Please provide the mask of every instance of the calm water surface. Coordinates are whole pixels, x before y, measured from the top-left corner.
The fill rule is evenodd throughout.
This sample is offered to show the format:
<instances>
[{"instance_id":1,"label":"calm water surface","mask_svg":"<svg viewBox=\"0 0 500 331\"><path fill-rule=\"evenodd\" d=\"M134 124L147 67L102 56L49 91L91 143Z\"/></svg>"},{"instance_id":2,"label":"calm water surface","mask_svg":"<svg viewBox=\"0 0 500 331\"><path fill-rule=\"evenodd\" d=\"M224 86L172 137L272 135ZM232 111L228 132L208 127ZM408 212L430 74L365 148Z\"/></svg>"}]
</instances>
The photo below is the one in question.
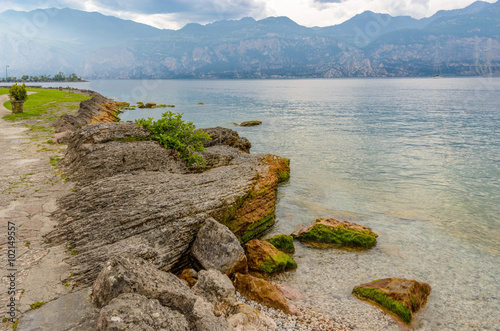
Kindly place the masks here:
<instances>
[{"instance_id":1,"label":"calm water surface","mask_svg":"<svg viewBox=\"0 0 500 331\"><path fill-rule=\"evenodd\" d=\"M428 282L433 290L426 308L419 316L414 327L421 330L500 330L500 267L500 78L415 79L260 80L256 81L202 81L180 80L152 81L94 81L73 86L92 89L119 100L176 104L175 111L185 113L184 118L195 123L198 127L225 126L236 130L252 142L252 152L267 152L291 158L291 180L280 187L276 226L269 235L292 232L311 223L316 217L332 217L368 225L380 235L377 247L364 253L335 250L319 250L297 245L298 270L276 277L305 291L310 297L304 301L326 312L347 311L364 304L353 298L349 292L358 284L386 277L402 277ZM130 111L121 115L124 121L143 117L159 117L165 109ZM246 120L262 120L264 125L251 128L234 127L232 123Z\"/></svg>"}]
</instances>

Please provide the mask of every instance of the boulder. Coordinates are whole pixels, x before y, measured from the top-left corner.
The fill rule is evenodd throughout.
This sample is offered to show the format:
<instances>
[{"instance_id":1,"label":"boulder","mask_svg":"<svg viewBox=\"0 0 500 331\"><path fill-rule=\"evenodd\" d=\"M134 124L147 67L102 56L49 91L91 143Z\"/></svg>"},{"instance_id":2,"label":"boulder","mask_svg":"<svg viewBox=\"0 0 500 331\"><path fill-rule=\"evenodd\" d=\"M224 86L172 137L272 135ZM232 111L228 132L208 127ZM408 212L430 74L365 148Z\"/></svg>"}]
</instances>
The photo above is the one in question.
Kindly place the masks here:
<instances>
[{"instance_id":1,"label":"boulder","mask_svg":"<svg viewBox=\"0 0 500 331\"><path fill-rule=\"evenodd\" d=\"M355 287L352 292L355 297L373 304L395 316L407 324L411 324L414 314L420 310L424 306L431 291L430 285L426 283L422 283L415 280L411 280L394 278L387 278L378 280Z\"/></svg>"},{"instance_id":2,"label":"boulder","mask_svg":"<svg viewBox=\"0 0 500 331\"><path fill-rule=\"evenodd\" d=\"M145 104L145 108L154 108L156 107L156 103L150 102L149 102Z\"/></svg>"},{"instance_id":3,"label":"boulder","mask_svg":"<svg viewBox=\"0 0 500 331\"><path fill-rule=\"evenodd\" d=\"M293 259L287 254L279 250L268 242L259 240L252 240L245 244L245 249L248 261L248 270L261 274L271 275L275 273L297 268L297 265Z\"/></svg>"},{"instance_id":4,"label":"boulder","mask_svg":"<svg viewBox=\"0 0 500 331\"><path fill-rule=\"evenodd\" d=\"M71 137L73 133L73 131L67 130L68 131L58 132L60 133L55 133L52 139L53 143L58 144L67 144L70 140Z\"/></svg>"},{"instance_id":5,"label":"boulder","mask_svg":"<svg viewBox=\"0 0 500 331\"><path fill-rule=\"evenodd\" d=\"M122 293L135 293L140 294L149 299L158 299L162 305L176 310L184 314L190 314L197 298L185 283L172 274L158 270L154 265L147 261L128 254L123 255L114 257L107 262L102 269L92 287L92 299L94 304L100 308L106 306L112 300Z\"/></svg>"},{"instance_id":6,"label":"boulder","mask_svg":"<svg viewBox=\"0 0 500 331\"><path fill-rule=\"evenodd\" d=\"M224 225L216 221L212 218L208 218L199 231L191 248L191 256L200 267L204 269L214 269L231 276L235 272L247 273L247 259L244 250L235 235Z\"/></svg>"},{"instance_id":7,"label":"boulder","mask_svg":"<svg viewBox=\"0 0 500 331\"><path fill-rule=\"evenodd\" d=\"M245 138L239 136L238 132L230 129L219 127L213 128L207 128L201 129L206 132L210 135L212 139L208 141L204 142L204 147L209 147L217 145L226 145L240 150L248 154L251 148L251 143Z\"/></svg>"},{"instance_id":8,"label":"boulder","mask_svg":"<svg viewBox=\"0 0 500 331\"><path fill-rule=\"evenodd\" d=\"M257 302L266 306L282 310L283 311L288 314L295 315L301 315L300 311L292 304L271 284L263 279L248 275L237 273L234 276L234 285L237 291L249 299Z\"/></svg>"},{"instance_id":9,"label":"boulder","mask_svg":"<svg viewBox=\"0 0 500 331\"><path fill-rule=\"evenodd\" d=\"M179 276L178 274L179 279L183 280L191 287L195 285L198 279L198 273L193 269L187 269L187 268L183 270Z\"/></svg>"},{"instance_id":10,"label":"boulder","mask_svg":"<svg viewBox=\"0 0 500 331\"><path fill-rule=\"evenodd\" d=\"M263 123L260 121L252 120L254 121L245 121L240 123L239 126L248 127L261 125Z\"/></svg>"},{"instance_id":11,"label":"boulder","mask_svg":"<svg viewBox=\"0 0 500 331\"><path fill-rule=\"evenodd\" d=\"M101 311L97 322L96 331L114 330L143 330L147 331L160 330L168 330L189 331L190 327L185 317L178 312L161 305L159 301L155 299L149 299L141 295L134 293L122 294L115 298L106 306Z\"/></svg>"},{"instance_id":12,"label":"boulder","mask_svg":"<svg viewBox=\"0 0 500 331\"><path fill-rule=\"evenodd\" d=\"M275 247L280 250L286 253L293 254L295 253L295 248L293 242L293 237L289 235L286 235L282 234L280 235L276 235L268 239L265 239L265 241L270 243Z\"/></svg>"},{"instance_id":13,"label":"boulder","mask_svg":"<svg viewBox=\"0 0 500 331\"><path fill-rule=\"evenodd\" d=\"M203 297L199 297L195 303L191 316L192 326L192 330L197 331L233 331L228 322L223 316L217 317L213 314L215 308L213 304L207 301Z\"/></svg>"},{"instance_id":14,"label":"boulder","mask_svg":"<svg viewBox=\"0 0 500 331\"><path fill-rule=\"evenodd\" d=\"M279 283L271 282L271 284L277 288L283 295L286 299L293 301L302 300L306 298L306 295L299 290L288 285Z\"/></svg>"},{"instance_id":15,"label":"boulder","mask_svg":"<svg viewBox=\"0 0 500 331\"><path fill-rule=\"evenodd\" d=\"M320 218L316 220L314 224L306 228L297 231L292 234L293 237L303 243L314 244L314 243L327 244L342 247L347 247L364 249L368 249L376 245L376 239L377 235L368 227L345 221L339 221L331 218L327 219Z\"/></svg>"},{"instance_id":16,"label":"boulder","mask_svg":"<svg viewBox=\"0 0 500 331\"><path fill-rule=\"evenodd\" d=\"M238 303L231 307L229 311L229 316L227 320L231 327L237 331L261 331L276 330L277 326L273 319L269 317L255 308L246 304L242 303Z\"/></svg>"},{"instance_id":17,"label":"boulder","mask_svg":"<svg viewBox=\"0 0 500 331\"><path fill-rule=\"evenodd\" d=\"M198 274L198 280L192 289L195 294L204 298L208 301L214 304L221 303L227 303L231 306L235 301L235 289L231 281L227 275L213 269L209 270L201 270Z\"/></svg>"}]
</instances>

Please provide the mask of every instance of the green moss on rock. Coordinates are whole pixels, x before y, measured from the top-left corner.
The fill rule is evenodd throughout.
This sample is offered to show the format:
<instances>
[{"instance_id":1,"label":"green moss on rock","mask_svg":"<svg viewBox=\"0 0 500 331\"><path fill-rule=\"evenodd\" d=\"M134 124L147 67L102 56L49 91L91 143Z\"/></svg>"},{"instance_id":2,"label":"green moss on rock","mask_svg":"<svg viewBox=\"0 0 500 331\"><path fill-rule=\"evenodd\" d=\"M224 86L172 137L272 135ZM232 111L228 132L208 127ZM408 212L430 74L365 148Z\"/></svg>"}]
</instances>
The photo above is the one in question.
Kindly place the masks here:
<instances>
[{"instance_id":1,"label":"green moss on rock","mask_svg":"<svg viewBox=\"0 0 500 331\"><path fill-rule=\"evenodd\" d=\"M270 243L265 241L257 240L250 240L245 246L249 270L255 272L255 273L271 275L280 272L297 268L296 262L287 254L279 250Z\"/></svg>"},{"instance_id":2,"label":"green moss on rock","mask_svg":"<svg viewBox=\"0 0 500 331\"><path fill-rule=\"evenodd\" d=\"M278 249L286 253L293 254L295 253L295 248L293 242L293 237L289 235L285 235L283 234L281 235L277 235L265 240L266 241L270 243Z\"/></svg>"},{"instance_id":3,"label":"green moss on rock","mask_svg":"<svg viewBox=\"0 0 500 331\"><path fill-rule=\"evenodd\" d=\"M388 296L383 291L376 288L369 288L355 287L352 293L361 299L370 300L379 305L386 310L391 313L395 315L405 322L405 323L410 324L412 319L412 316L410 308Z\"/></svg>"}]
</instances>

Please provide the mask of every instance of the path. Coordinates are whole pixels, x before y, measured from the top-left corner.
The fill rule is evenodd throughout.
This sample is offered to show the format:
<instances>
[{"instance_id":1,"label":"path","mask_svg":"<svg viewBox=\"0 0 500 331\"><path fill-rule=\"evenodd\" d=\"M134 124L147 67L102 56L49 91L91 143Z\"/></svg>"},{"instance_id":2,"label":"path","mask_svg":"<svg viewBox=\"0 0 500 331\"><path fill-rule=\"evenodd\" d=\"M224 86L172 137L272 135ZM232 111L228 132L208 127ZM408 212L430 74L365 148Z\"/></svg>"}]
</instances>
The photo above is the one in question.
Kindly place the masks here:
<instances>
[{"instance_id":1,"label":"path","mask_svg":"<svg viewBox=\"0 0 500 331\"><path fill-rule=\"evenodd\" d=\"M8 293L9 281L6 276L9 272L8 256L7 228L8 224L14 224L16 229L15 276L17 318L30 309L30 304L39 301L48 301L68 292L72 288L63 285L60 280L69 275L69 266L61 260L67 256L64 247L47 248L42 243L42 236L50 231L55 225L49 216L56 208L56 199L72 188L71 184L64 184L53 166L49 163L50 157L61 157L65 146L51 145L47 143L51 133L31 131L22 124L3 120L2 116L12 113L2 105L8 99L7 95L1 95L0 100L0 246L0 263L2 279L0 290L0 320L7 315L7 304L11 297ZM12 326L1 322L0 330L12 330Z\"/></svg>"}]
</instances>

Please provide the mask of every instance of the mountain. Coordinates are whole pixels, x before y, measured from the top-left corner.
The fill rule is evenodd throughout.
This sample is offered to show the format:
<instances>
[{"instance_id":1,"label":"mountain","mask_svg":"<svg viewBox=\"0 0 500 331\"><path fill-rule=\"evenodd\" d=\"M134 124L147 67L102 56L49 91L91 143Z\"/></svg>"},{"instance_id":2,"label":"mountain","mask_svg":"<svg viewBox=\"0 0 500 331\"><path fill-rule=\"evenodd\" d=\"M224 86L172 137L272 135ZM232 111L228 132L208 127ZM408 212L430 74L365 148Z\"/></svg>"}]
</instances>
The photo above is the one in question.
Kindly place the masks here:
<instances>
[{"instance_id":1,"label":"mountain","mask_svg":"<svg viewBox=\"0 0 500 331\"><path fill-rule=\"evenodd\" d=\"M0 14L0 63L10 64L10 73L19 76L23 74L35 75L60 72L73 73L90 79L103 78L255 78L427 76L435 74L438 66L444 75L457 75L500 74L500 2L490 3L479 1L463 9L437 12L434 16L418 20L407 16L396 17L366 11L341 24L329 27L309 28L299 25L286 17L271 17L258 21L249 17L238 20L224 20L205 25L191 23L179 30L161 30L150 26L105 15L68 9L37 10L29 12L7 11Z\"/></svg>"}]
</instances>

